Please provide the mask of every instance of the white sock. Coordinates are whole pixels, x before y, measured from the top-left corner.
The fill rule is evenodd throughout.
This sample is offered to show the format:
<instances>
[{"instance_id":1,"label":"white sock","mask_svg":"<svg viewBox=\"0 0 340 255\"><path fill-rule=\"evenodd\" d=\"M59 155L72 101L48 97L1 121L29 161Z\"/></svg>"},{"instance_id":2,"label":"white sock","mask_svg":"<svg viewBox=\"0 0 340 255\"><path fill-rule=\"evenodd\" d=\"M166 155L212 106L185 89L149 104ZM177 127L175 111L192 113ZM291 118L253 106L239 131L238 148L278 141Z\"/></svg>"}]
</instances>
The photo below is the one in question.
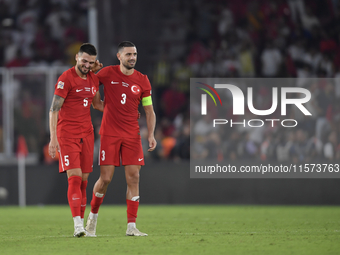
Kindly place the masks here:
<instances>
[{"instance_id":1,"label":"white sock","mask_svg":"<svg viewBox=\"0 0 340 255\"><path fill-rule=\"evenodd\" d=\"M130 199L133 201L139 201L140 197L141 196L135 196Z\"/></svg>"},{"instance_id":2,"label":"white sock","mask_svg":"<svg viewBox=\"0 0 340 255\"><path fill-rule=\"evenodd\" d=\"M84 218L81 218L82 224L83 226L84 224Z\"/></svg>"},{"instance_id":3,"label":"white sock","mask_svg":"<svg viewBox=\"0 0 340 255\"><path fill-rule=\"evenodd\" d=\"M101 198L105 195L98 192L96 192L95 195L96 197Z\"/></svg>"},{"instance_id":4,"label":"white sock","mask_svg":"<svg viewBox=\"0 0 340 255\"><path fill-rule=\"evenodd\" d=\"M127 224L128 228L136 228L136 223L135 222L131 222Z\"/></svg>"},{"instance_id":5,"label":"white sock","mask_svg":"<svg viewBox=\"0 0 340 255\"><path fill-rule=\"evenodd\" d=\"M94 214L95 213L90 212L89 217L91 219L97 219L98 217L98 213Z\"/></svg>"},{"instance_id":6,"label":"white sock","mask_svg":"<svg viewBox=\"0 0 340 255\"><path fill-rule=\"evenodd\" d=\"M80 216L77 216L73 217L74 222L74 226L77 226L82 225L81 217Z\"/></svg>"}]
</instances>

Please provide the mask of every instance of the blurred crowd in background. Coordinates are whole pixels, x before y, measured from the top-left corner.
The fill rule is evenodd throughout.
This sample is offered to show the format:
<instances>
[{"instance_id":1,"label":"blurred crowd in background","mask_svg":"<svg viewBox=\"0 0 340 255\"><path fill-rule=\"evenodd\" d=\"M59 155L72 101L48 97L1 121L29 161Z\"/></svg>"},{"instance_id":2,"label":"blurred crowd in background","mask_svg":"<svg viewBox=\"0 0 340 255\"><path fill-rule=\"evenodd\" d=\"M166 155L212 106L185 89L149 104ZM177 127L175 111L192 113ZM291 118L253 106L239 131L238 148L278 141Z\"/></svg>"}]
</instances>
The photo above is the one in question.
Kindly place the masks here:
<instances>
[{"instance_id":1,"label":"blurred crowd in background","mask_svg":"<svg viewBox=\"0 0 340 255\"><path fill-rule=\"evenodd\" d=\"M194 142L200 144L191 150L196 157L224 160L251 159L301 162L317 158L334 160L340 158L340 105L338 101L340 95L340 51L340 0L317 0L313 1L293 0L261 0L257 1L245 0L232 1L220 0L194 0L190 1L172 0L160 21L163 25L158 38L150 38L155 44L157 58L149 63L150 69L148 75L152 85L154 105L157 118L156 138L159 144L156 151L145 155L154 159L184 160L190 158L190 125ZM224 132L222 136L212 132L211 127L206 127L203 120L194 123L190 121L189 95L190 77L237 77L280 78L285 77L298 78L295 86L307 88L313 93L309 108L313 113L313 118L299 119L299 127L285 131L280 128L247 130L241 129L230 129ZM74 56L82 43L88 41L87 1L63 0L0 0L1 34L0 49L0 66L6 67L33 66L74 66ZM271 95L271 87L257 87L258 108L267 109ZM335 78L330 81L305 84L305 80L316 77L323 78ZM140 121L142 139L146 141L147 130L143 115ZM100 125L100 118L93 119L96 133ZM48 142L48 134L40 134L44 143ZM24 97L34 100L35 94L31 94Z\"/></svg>"},{"instance_id":2,"label":"blurred crowd in background","mask_svg":"<svg viewBox=\"0 0 340 255\"><path fill-rule=\"evenodd\" d=\"M42 0L2 0L0 3L1 31L0 58L0 65L6 67L37 66L53 66L74 65L74 57L82 43L88 40L87 33L88 22L87 21L87 1L79 1L71 0L67 1L61 0L50 0L46 1Z\"/></svg>"}]
</instances>

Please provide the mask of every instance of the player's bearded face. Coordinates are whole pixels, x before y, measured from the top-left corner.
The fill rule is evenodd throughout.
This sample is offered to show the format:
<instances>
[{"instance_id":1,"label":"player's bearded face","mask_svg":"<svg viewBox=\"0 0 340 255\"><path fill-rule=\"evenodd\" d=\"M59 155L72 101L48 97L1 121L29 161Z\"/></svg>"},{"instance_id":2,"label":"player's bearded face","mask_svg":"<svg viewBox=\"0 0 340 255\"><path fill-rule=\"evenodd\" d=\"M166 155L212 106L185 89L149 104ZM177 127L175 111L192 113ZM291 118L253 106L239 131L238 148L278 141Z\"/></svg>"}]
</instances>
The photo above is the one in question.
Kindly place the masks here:
<instances>
[{"instance_id":1,"label":"player's bearded face","mask_svg":"<svg viewBox=\"0 0 340 255\"><path fill-rule=\"evenodd\" d=\"M76 58L77 64L76 63L77 68L81 73L85 75L90 71L94 64L96 59L96 56L88 55L88 54L84 52L85 53L78 54Z\"/></svg>"},{"instance_id":2,"label":"player's bearded face","mask_svg":"<svg viewBox=\"0 0 340 255\"><path fill-rule=\"evenodd\" d=\"M129 69L129 70L134 68L137 61L137 51L135 47L125 47L120 54L120 59L122 63L122 64L125 68Z\"/></svg>"}]
</instances>

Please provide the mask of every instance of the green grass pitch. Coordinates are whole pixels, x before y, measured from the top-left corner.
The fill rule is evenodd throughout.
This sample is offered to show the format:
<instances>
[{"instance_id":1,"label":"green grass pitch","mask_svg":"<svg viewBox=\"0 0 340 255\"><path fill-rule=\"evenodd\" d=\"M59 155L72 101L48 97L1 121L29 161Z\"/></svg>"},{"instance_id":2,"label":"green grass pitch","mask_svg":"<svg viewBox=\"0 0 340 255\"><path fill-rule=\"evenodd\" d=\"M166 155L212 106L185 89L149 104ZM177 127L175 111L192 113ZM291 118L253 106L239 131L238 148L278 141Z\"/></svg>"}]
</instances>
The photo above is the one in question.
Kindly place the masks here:
<instances>
[{"instance_id":1,"label":"green grass pitch","mask_svg":"<svg viewBox=\"0 0 340 255\"><path fill-rule=\"evenodd\" d=\"M4 206L0 208L0 255L27 254L99 254L214 254L340 254L340 207L336 206L252 206L198 205L187 206L173 205L140 205L137 226L143 232L149 233L149 237L125 237L126 223L126 206L102 206L99 213L97 232L98 238L82 237L84 238L73 238L73 222L70 210L67 206L46 206L42 207L30 206L26 208L10 207ZM85 218L90 210L88 206Z\"/></svg>"}]
</instances>

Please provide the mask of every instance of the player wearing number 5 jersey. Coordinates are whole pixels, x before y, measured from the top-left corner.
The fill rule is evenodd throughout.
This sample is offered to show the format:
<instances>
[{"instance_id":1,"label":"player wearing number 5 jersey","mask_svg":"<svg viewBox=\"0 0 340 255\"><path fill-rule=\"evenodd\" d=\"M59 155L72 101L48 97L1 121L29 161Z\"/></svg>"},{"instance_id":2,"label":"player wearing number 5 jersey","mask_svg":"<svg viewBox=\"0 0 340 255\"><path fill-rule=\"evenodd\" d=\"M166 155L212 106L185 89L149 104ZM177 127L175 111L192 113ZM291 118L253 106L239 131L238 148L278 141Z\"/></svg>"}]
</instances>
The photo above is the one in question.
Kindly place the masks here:
<instances>
[{"instance_id":1,"label":"player wearing number 5 jersey","mask_svg":"<svg viewBox=\"0 0 340 255\"><path fill-rule=\"evenodd\" d=\"M134 69L137 59L137 50L133 43L125 41L118 45L118 50L117 57L120 61L120 65L105 67L96 74L99 80L104 86L104 112L100 131L101 139L99 164L100 162L100 177L94 186L90 212L85 229L87 236L96 236L96 230L98 211L106 193L107 188L114 174L115 166L120 166L120 161L124 167L127 185L126 201L127 205L127 220L128 224L126 234L132 236L145 236L146 234L139 231L136 227L136 221L139 202L139 173L142 165L144 165L144 159L137 117L138 107L141 101L146 114L148 133L149 151L154 150L157 144L154 136L154 132L156 119L152 104L151 95L151 86L147 76L142 74Z\"/></svg>"},{"instance_id":2,"label":"player wearing number 5 jersey","mask_svg":"<svg viewBox=\"0 0 340 255\"><path fill-rule=\"evenodd\" d=\"M99 81L95 74L90 71L96 62L97 51L93 45L86 43L81 46L76 58L76 65L63 73L59 78L56 85L51 107L49 123L50 127L50 136L49 153L51 157L55 157L56 149L59 153L59 173L66 172L68 179L68 188L67 197L74 221L74 236L80 237L85 235L85 230L83 224L84 213L86 205L86 192L87 180L90 172L92 172L93 162L94 138L93 128L91 120L90 109L91 103L95 109L103 111L103 103L100 99L100 95L98 91L99 85Z\"/></svg>"}]
</instances>

